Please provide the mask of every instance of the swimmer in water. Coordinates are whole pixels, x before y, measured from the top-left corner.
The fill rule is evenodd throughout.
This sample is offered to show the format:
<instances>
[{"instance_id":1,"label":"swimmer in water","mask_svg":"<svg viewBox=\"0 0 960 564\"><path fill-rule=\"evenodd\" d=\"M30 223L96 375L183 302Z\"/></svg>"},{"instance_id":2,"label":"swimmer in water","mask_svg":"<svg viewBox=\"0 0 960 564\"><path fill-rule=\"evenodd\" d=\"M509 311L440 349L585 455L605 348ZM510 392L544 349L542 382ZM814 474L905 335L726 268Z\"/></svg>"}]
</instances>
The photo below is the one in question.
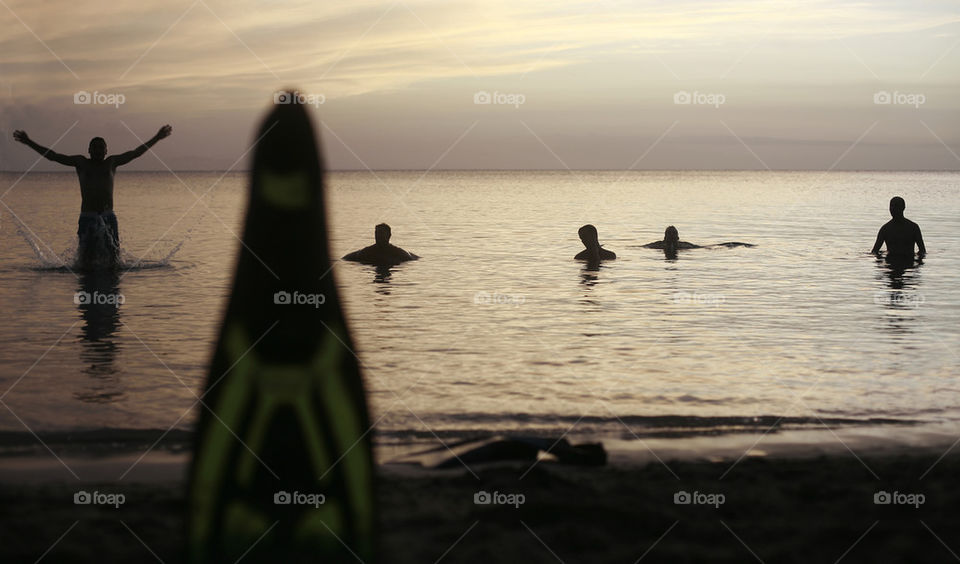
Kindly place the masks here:
<instances>
[{"instance_id":1,"label":"swimmer in water","mask_svg":"<svg viewBox=\"0 0 960 564\"><path fill-rule=\"evenodd\" d=\"M917 250L917 257L921 259L925 256L926 252L920 228L916 223L904 217L905 203L903 197L895 196L890 200L889 209L892 219L882 226L879 230L875 244L871 252L876 255L880 255L881 247L886 244L886 256L888 260L913 261L915 246Z\"/></svg>"},{"instance_id":2,"label":"swimmer in water","mask_svg":"<svg viewBox=\"0 0 960 564\"><path fill-rule=\"evenodd\" d=\"M586 249L582 251L575 256L575 260L585 260L592 263L598 262L604 260L612 260L617 258L614 252L602 248L598 241L598 232L595 226L588 224L583 226L578 230L578 234Z\"/></svg>"},{"instance_id":3,"label":"swimmer in water","mask_svg":"<svg viewBox=\"0 0 960 564\"><path fill-rule=\"evenodd\" d=\"M83 256L89 238L96 233L97 225L102 222L109 232L114 252L119 253L119 243L118 224L113 209L114 176L117 168L128 163L141 156L160 140L170 135L172 131L171 126L165 125L150 139L135 149L116 155L107 156L107 144L102 137L94 137L88 145L89 158L82 155L63 155L36 143L22 130L15 130L13 136L15 140L28 146L49 160L75 168L79 179L81 194L81 210L78 222L79 255Z\"/></svg>"},{"instance_id":4,"label":"swimmer in water","mask_svg":"<svg viewBox=\"0 0 960 564\"><path fill-rule=\"evenodd\" d=\"M389 225L382 223L375 226L375 244L350 253L342 257L342 260L352 261L377 266L390 266L420 258L416 255L389 243L391 232Z\"/></svg>"},{"instance_id":5,"label":"swimmer in water","mask_svg":"<svg viewBox=\"0 0 960 564\"><path fill-rule=\"evenodd\" d=\"M649 243L642 246L647 248L662 249L667 252L674 252L680 249L687 249L702 248L701 246L679 240L679 236L677 228L671 225L666 228L663 240Z\"/></svg>"},{"instance_id":6,"label":"swimmer in water","mask_svg":"<svg viewBox=\"0 0 960 564\"><path fill-rule=\"evenodd\" d=\"M675 254L677 250L706 248L713 247L739 247L737 246L751 247L756 246L752 244L739 242L727 242L703 246L698 245L684 241L680 241L678 231L676 227L671 225L666 228L663 241L651 242L642 246L646 248L662 249L669 254Z\"/></svg>"}]
</instances>

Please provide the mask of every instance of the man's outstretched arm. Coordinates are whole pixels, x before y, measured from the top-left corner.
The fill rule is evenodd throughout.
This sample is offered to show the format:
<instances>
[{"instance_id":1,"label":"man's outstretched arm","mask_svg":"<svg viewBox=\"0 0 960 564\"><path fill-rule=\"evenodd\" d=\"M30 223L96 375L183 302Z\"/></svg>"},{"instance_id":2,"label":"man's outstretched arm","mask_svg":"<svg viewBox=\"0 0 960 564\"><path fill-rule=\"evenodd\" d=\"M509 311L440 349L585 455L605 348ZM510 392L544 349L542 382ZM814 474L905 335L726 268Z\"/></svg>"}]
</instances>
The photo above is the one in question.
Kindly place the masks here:
<instances>
[{"instance_id":1,"label":"man's outstretched arm","mask_svg":"<svg viewBox=\"0 0 960 564\"><path fill-rule=\"evenodd\" d=\"M77 155L69 156L61 154L40 145L31 140L25 131L21 130L16 130L13 135L15 140L24 144L36 151L43 157L55 162L68 166L75 166L83 159L83 155Z\"/></svg>"},{"instance_id":2,"label":"man's outstretched arm","mask_svg":"<svg viewBox=\"0 0 960 564\"><path fill-rule=\"evenodd\" d=\"M884 242L885 236L884 230L886 226L881 227L878 233L876 241L870 253L876 254L880 253L881 248Z\"/></svg>"},{"instance_id":3,"label":"man's outstretched arm","mask_svg":"<svg viewBox=\"0 0 960 564\"><path fill-rule=\"evenodd\" d=\"M138 147L130 151L111 157L115 166L120 166L128 163L141 156L160 140L167 137L171 134L172 130L171 125L165 125L150 139Z\"/></svg>"}]
</instances>

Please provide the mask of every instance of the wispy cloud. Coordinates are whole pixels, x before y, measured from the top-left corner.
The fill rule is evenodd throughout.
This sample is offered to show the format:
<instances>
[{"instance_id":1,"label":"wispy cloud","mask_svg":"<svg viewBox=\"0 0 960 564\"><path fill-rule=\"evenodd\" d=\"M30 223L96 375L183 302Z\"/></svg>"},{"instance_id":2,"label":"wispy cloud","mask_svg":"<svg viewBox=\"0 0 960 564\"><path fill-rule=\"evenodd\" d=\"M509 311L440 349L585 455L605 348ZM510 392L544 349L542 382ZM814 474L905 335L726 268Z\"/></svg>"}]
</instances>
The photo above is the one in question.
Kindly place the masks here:
<instances>
[{"instance_id":1,"label":"wispy cloud","mask_svg":"<svg viewBox=\"0 0 960 564\"><path fill-rule=\"evenodd\" d=\"M146 1L131 5L104 3L101 9L91 9L87 3L10 1L7 5L27 25L21 25L9 11L0 15L5 31L0 47L5 54L1 74L22 94L58 95L83 87L140 87L224 92L260 88L264 82L289 81L336 97L404 87L418 82L448 78L507 75L587 62L602 57L648 53L673 54L713 48L740 50L760 38L770 45L914 32L958 20L951 12L908 13L909 5L891 4L878 8L862 3L839 6L831 2L681 2L677 3L598 1L388 2L354 2L338 4L307 2ZM75 79L30 32L28 25L79 78Z\"/></svg>"},{"instance_id":2,"label":"wispy cloud","mask_svg":"<svg viewBox=\"0 0 960 564\"><path fill-rule=\"evenodd\" d=\"M327 98L323 111L329 118L334 104L342 114L331 118L363 150L363 135L373 136L405 112L407 122L419 120L422 133L444 120L453 131L480 117L484 120L471 137L483 137L495 115L477 116L469 98L472 91L508 87L529 94L527 123L563 124L572 111L590 111L595 134L605 131L615 140L629 135L623 117L631 112L674 113L671 94L678 89L720 91L727 95L731 125L762 115L777 119L741 134L767 136L771 127L809 140L811 116L824 122L823 139L842 138L873 110L869 97L874 90L923 84L928 110L955 103L960 77L960 17L948 3L929 3L920 8L906 1L843 4L825 0L720 2L683 0L669 3L610 0L366 1L344 2L221 0L145 0L135 4L5 0L1 9L0 111L7 125L56 132L60 122L82 121L75 135L86 135L92 126L109 128L111 113L72 105L72 94L78 90L119 91L127 96L123 116L132 126L154 127L167 120L194 125L194 137L237 134L249 127L276 87L292 85ZM667 117L681 122L677 130L716 125L715 116L689 112ZM194 151L210 156L218 150L198 141ZM430 163L429 149L420 160Z\"/></svg>"}]
</instances>

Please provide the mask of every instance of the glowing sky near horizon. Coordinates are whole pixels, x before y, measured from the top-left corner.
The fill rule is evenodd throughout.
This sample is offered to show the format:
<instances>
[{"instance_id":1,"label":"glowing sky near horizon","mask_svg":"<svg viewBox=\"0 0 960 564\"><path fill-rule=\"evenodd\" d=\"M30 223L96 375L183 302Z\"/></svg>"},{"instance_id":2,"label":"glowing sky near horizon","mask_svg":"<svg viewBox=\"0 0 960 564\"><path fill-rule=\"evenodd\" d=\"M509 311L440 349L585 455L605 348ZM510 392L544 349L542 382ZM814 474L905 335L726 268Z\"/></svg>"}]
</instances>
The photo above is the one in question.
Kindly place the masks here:
<instances>
[{"instance_id":1,"label":"glowing sky near horizon","mask_svg":"<svg viewBox=\"0 0 960 564\"><path fill-rule=\"evenodd\" d=\"M136 4L0 1L0 170L26 170L38 156L10 140L13 129L25 129L37 141L65 153L83 153L90 136L105 136L112 152L130 148L168 122L175 134L132 168L188 170L244 167L243 155L276 89L289 84L322 103L313 108L330 168L489 168L960 169L960 9L952 2L810 2L424 1L333 2L192 0L180 2L145 0ZM123 95L122 106L73 103L78 91ZM497 103L479 104L485 91ZM52 170L58 167L42 162L36 170Z\"/></svg>"}]
</instances>

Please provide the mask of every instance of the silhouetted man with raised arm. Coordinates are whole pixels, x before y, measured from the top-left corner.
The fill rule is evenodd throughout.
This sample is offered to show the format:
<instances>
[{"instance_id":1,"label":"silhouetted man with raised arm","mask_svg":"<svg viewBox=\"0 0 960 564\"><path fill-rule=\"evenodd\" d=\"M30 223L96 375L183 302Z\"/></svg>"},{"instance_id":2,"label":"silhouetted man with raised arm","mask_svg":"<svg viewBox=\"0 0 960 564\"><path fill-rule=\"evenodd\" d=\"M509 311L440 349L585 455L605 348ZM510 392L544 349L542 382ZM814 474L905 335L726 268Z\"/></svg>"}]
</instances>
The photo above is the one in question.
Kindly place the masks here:
<instances>
[{"instance_id":1,"label":"silhouetted man with raised arm","mask_svg":"<svg viewBox=\"0 0 960 564\"><path fill-rule=\"evenodd\" d=\"M903 198L896 196L890 200L889 208L892 219L880 228L875 244L871 252L879 255L882 246L886 243L887 258L891 260L913 260L915 245L918 252L918 257L923 258L926 252L920 228L916 223L904 217L905 203Z\"/></svg>"},{"instance_id":2,"label":"silhouetted man with raised arm","mask_svg":"<svg viewBox=\"0 0 960 564\"><path fill-rule=\"evenodd\" d=\"M107 146L104 138L96 137L91 140L88 147L89 158L82 155L63 155L42 146L30 139L24 130L15 130L14 139L30 147L49 160L75 168L79 179L81 192L81 211L78 223L79 253L84 254L90 236L96 232L96 227L102 222L110 232L115 252L119 250L119 239L117 219L113 211L113 199L114 177L117 167L124 165L139 157L160 140L170 135L172 131L171 125L164 125L152 138L133 150L117 155L107 156Z\"/></svg>"}]
</instances>

